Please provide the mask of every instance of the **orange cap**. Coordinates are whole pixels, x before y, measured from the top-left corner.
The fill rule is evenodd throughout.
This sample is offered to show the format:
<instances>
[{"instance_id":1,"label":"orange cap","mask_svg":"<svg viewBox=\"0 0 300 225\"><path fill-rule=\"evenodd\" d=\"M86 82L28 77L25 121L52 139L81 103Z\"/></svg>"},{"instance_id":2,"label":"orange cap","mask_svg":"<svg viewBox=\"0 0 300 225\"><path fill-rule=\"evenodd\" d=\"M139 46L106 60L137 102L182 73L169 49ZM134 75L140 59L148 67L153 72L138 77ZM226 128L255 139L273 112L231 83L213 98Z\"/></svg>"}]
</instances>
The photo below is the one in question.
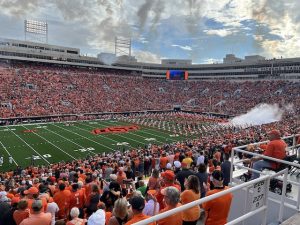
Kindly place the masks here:
<instances>
[{"instance_id":1,"label":"orange cap","mask_svg":"<svg viewBox=\"0 0 300 225\"><path fill-rule=\"evenodd\" d=\"M155 196L153 195L156 195L157 191L155 190L149 190L148 189L147 194Z\"/></svg>"},{"instance_id":2,"label":"orange cap","mask_svg":"<svg viewBox=\"0 0 300 225\"><path fill-rule=\"evenodd\" d=\"M24 191L24 194L27 194L25 195L30 194L35 194L39 193L39 191L36 187L33 187L29 188L30 189Z\"/></svg>"}]
</instances>

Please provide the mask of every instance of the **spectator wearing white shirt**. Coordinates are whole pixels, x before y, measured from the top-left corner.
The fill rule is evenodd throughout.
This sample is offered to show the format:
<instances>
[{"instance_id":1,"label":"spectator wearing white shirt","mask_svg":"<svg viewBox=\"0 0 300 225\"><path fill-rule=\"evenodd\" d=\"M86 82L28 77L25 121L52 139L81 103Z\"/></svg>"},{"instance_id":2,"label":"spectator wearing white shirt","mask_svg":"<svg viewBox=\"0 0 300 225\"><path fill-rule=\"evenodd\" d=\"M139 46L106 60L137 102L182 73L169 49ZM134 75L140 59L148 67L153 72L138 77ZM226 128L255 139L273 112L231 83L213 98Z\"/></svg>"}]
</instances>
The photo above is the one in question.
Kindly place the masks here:
<instances>
[{"instance_id":1,"label":"spectator wearing white shirt","mask_svg":"<svg viewBox=\"0 0 300 225\"><path fill-rule=\"evenodd\" d=\"M201 151L200 153L200 157L199 155L197 159L197 165L196 163L197 167L201 164L204 164L204 161L205 159L203 151Z\"/></svg>"},{"instance_id":2,"label":"spectator wearing white shirt","mask_svg":"<svg viewBox=\"0 0 300 225\"><path fill-rule=\"evenodd\" d=\"M153 216L157 214L158 214L160 207L159 209L159 204L156 199L155 197L156 193L156 190L148 190L146 197L147 204L146 202L145 207L143 210L143 213L148 216Z\"/></svg>"},{"instance_id":3,"label":"spectator wearing white shirt","mask_svg":"<svg viewBox=\"0 0 300 225\"><path fill-rule=\"evenodd\" d=\"M51 225L55 225L55 219L56 215L59 210L59 209L58 205L55 202L51 201L53 202L49 202L47 205L47 212L51 213Z\"/></svg>"}]
</instances>

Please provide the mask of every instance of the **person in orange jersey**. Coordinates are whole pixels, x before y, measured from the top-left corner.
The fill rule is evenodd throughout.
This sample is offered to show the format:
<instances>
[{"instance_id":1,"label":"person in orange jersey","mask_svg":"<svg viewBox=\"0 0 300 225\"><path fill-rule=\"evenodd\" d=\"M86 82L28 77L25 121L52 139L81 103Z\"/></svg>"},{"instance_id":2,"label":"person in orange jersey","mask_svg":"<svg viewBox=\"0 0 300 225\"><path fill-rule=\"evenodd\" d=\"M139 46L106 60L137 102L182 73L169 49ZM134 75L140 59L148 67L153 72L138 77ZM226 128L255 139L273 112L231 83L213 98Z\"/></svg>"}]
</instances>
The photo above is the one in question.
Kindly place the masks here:
<instances>
[{"instance_id":1,"label":"person in orange jersey","mask_svg":"<svg viewBox=\"0 0 300 225\"><path fill-rule=\"evenodd\" d=\"M198 177L194 175L190 175L185 181L185 191L181 193L180 198L183 205L200 199L200 186ZM182 212L182 215L183 225L196 225L198 220L200 216L200 209L199 205L197 205Z\"/></svg>"},{"instance_id":2,"label":"person in orange jersey","mask_svg":"<svg viewBox=\"0 0 300 225\"><path fill-rule=\"evenodd\" d=\"M202 206L205 211L206 216L205 219L205 225L222 225L226 224L230 209L233 196L231 193L230 193L220 197L204 203L203 202ZM209 196L220 192L229 188L223 185L224 176L222 172L218 170L216 170L212 173L211 180L214 186L213 190L208 191L206 196Z\"/></svg>"},{"instance_id":3,"label":"person in orange jersey","mask_svg":"<svg viewBox=\"0 0 300 225\"><path fill-rule=\"evenodd\" d=\"M55 194L53 198L54 202L56 202L59 208L58 214L58 218L61 219L66 219L69 213L70 197L71 194L69 190L65 190L65 185L66 184L62 183L60 184L59 185L59 191L56 193Z\"/></svg>"},{"instance_id":4,"label":"person in orange jersey","mask_svg":"<svg viewBox=\"0 0 300 225\"><path fill-rule=\"evenodd\" d=\"M79 187L77 183L73 183L75 184L72 184L72 188L70 196L70 204L69 208L72 209L73 207L77 207L78 208L80 212L79 217L82 218L83 218L83 208L85 201L85 196L84 191L80 189L80 190L78 189Z\"/></svg>"}]
</instances>

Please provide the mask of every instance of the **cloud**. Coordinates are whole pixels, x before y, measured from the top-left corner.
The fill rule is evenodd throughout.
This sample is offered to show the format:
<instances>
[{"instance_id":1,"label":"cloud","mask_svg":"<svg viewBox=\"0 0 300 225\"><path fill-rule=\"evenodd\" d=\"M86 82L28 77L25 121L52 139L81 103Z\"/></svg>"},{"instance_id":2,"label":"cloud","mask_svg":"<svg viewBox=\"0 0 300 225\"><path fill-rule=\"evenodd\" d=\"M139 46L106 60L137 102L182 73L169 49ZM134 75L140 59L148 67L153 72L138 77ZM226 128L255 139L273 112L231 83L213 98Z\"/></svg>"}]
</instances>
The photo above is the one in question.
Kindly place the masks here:
<instances>
[{"instance_id":1,"label":"cloud","mask_svg":"<svg viewBox=\"0 0 300 225\"><path fill-rule=\"evenodd\" d=\"M160 51L166 57L166 52L177 57L189 57L196 61L221 58L219 54L238 45L245 46L243 49L239 49L237 54L244 54L248 51L260 53L268 57L294 57L300 55L300 16L299 12L300 1L290 0L221 0L217 1L205 0L170 1L166 0L113 0L26 0L0 0L1 17L7 17L2 21L8 21L9 26L0 29L0 36L12 37L14 32L16 38L20 38L24 19L40 19L49 21L49 43L61 44L86 49L90 48L92 52L102 51L113 52L115 36L131 37L134 42L133 48L142 52L152 52L157 57L144 57L155 61L159 60ZM209 53L206 49L221 47L218 53ZM182 43L178 41L188 37L189 41ZM214 21L215 27L205 21ZM204 46L201 50L193 46ZM172 43L179 43L182 45L172 45ZM14 31L15 26L20 32ZM52 24L51 21L58 21ZM202 58L206 55L207 59Z\"/></svg>"},{"instance_id":2,"label":"cloud","mask_svg":"<svg viewBox=\"0 0 300 225\"><path fill-rule=\"evenodd\" d=\"M135 56L139 62L156 63L160 63L161 61L161 57L158 55L148 51L136 50L134 50L133 53L134 57Z\"/></svg>"},{"instance_id":3,"label":"cloud","mask_svg":"<svg viewBox=\"0 0 300 225\"><path fill-rule=\"evenodd\" d=\"M185 46L174 44L170 45L173 47L177 47L183 50L189 51L193 51L192 50L191 46L185 45Z\"/></svg>"},{"instance_id":4,"label":"cloud","mask_svg":"<svg viewBox=\"0 0 300 225\"><path fill-rule=\"evenodd\" d=\"M229 30L225 29L213 29L209 30L204 30L205 33L209 35L216 35L221 37L225 37L229 35L233 34L233 32Z\"/></svg>"},{"instance_id":5,"label":"cloud","mask_svg":"<svg viewBox=\"0 0 300 225\"><path fill-rule=\"evenodd\" d=\"M210 58L206 58L202 60L201 63L206 64L213 64L222 63L222 59Z\"/></svg>"}]
</instances>

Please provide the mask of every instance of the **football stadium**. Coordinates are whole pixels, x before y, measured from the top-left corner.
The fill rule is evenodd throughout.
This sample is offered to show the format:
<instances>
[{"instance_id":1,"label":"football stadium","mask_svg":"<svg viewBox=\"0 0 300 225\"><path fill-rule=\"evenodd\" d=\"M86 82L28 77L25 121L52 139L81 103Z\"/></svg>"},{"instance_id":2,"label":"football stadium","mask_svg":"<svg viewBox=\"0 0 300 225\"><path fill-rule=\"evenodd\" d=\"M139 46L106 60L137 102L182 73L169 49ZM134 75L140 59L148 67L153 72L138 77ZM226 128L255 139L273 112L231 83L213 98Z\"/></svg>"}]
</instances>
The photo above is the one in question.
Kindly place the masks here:
<instances>
[{"instance_id":1,"label":"football stadium","mask_svg":"<svg viewBox=\"0 0 300 225\"><path fill-rule=\"evenodd\" d=\"M300 45L298 2L278 0L237 1L227 0L216 2L198 0L180 1L148 0L100 1L66 0L58 1L10 0L0 2L1 11L0 40L0 225L120 225L124 224L191 225L275 225L279 224L292 225L300 224Z\"/></svg>"}]
</instances>

